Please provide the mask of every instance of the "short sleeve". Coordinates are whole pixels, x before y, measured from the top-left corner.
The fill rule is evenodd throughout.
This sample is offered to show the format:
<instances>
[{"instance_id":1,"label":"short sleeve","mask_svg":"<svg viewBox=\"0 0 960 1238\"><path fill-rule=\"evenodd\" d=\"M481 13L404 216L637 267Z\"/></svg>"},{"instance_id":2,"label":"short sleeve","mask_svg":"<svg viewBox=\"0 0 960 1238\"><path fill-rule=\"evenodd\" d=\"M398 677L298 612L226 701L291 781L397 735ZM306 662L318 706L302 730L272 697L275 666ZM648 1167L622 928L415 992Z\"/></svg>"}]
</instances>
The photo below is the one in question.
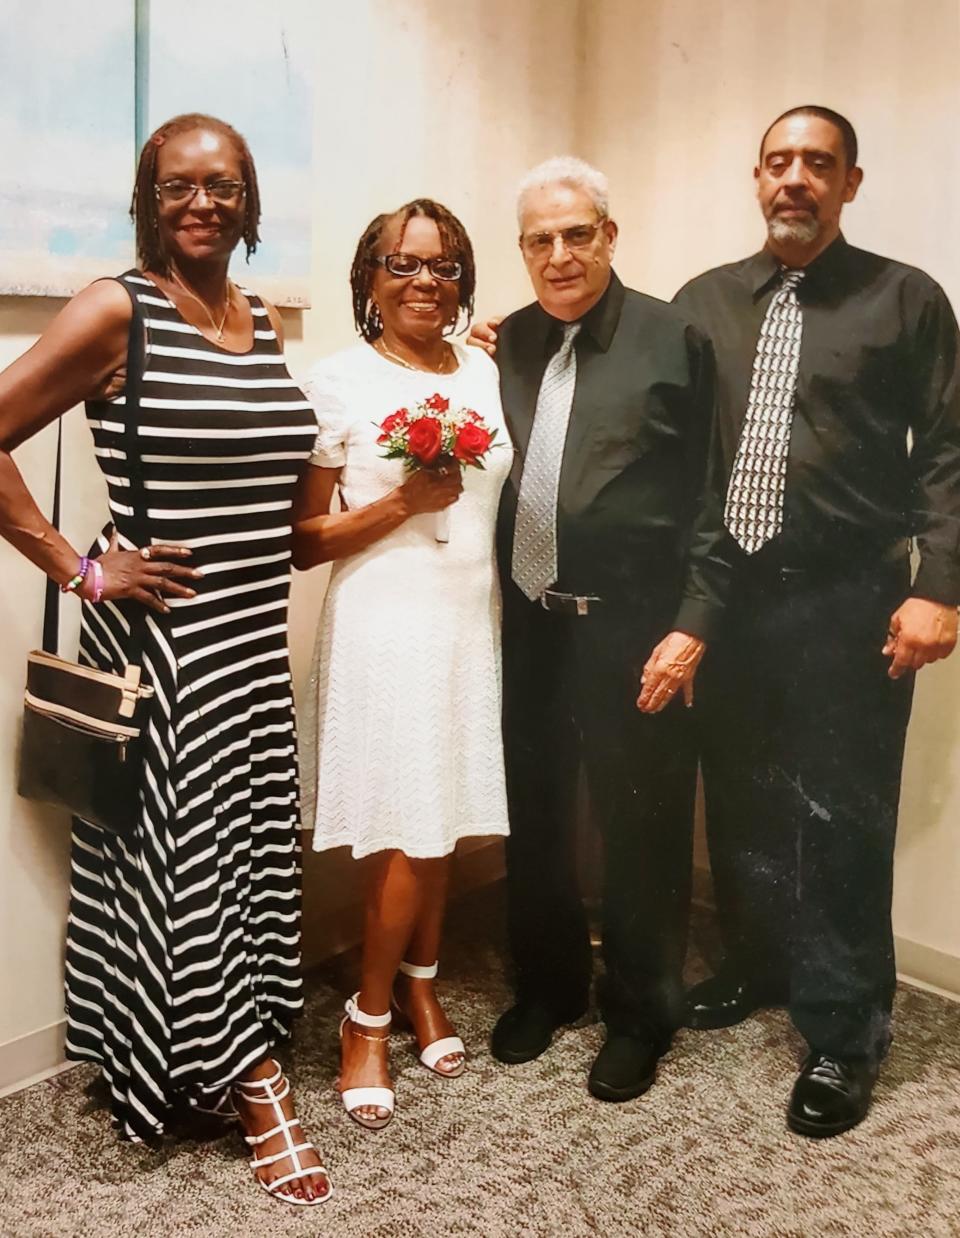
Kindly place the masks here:
<instances>
[{"instance_id":1,"label":"short sleeve","mask_svg":"<svg viewBox=\"0 0 960 1238\"><path fill-rule=\"evenodd\" d=\"M318 432L309 462L317 467L340 468L345 464L349 419L340 377L327 362L321 362L312 368L304 386L304 390L314 409L318 425Z\"/></svg>"}]
</instances>

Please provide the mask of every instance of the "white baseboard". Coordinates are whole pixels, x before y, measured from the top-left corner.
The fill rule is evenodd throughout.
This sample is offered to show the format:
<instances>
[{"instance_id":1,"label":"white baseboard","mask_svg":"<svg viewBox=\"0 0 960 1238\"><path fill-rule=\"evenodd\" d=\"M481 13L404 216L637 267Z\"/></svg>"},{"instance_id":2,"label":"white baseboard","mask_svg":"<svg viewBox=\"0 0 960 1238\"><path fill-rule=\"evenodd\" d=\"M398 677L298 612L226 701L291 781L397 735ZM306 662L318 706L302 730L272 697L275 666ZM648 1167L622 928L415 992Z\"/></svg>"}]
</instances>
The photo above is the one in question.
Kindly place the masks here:
<instances>
[{"instance_id":1,"label":"white baseboard","mask_svg":"<svg viewBox=\"0 0 960 1238\"><path fill-rule=\"evenodd\" d=\"M77 1065L64 1060L65 1020L60 1021L0 1045L0 1098L18 1091ZM499 840L469 843L458 850L450 896L455 899L475 889L498 880L504 873L503 847ZM305 967L310 967L359 943L362 929L362 906L357 899L326 921L313 922L311 936L320 952L305 958Z\"/></svg>"},{"instance_id":2,"label":"white baseboard","mask_svg":"<svg viewBox=\"0 0 960 1238\"><path fill-rule=\"evenodd\" d=\"M55 1023L18 1038L0 1046L0 1097L8 1095L72 1067L74 1063L66 1062L64 1056L66 1020L62 1019Z\"/></svg>"},{"instance_id":3,"label":"white baseboard","mask_svg":"<svg viewBox=\"0 0 960 1238\"><path fill-rule=\"evenodd\" d=\"M960 958L902 937L895 937L895 943L898 977L905 982L935 993L960 1003Z\"/></svg>"}]
</instances>

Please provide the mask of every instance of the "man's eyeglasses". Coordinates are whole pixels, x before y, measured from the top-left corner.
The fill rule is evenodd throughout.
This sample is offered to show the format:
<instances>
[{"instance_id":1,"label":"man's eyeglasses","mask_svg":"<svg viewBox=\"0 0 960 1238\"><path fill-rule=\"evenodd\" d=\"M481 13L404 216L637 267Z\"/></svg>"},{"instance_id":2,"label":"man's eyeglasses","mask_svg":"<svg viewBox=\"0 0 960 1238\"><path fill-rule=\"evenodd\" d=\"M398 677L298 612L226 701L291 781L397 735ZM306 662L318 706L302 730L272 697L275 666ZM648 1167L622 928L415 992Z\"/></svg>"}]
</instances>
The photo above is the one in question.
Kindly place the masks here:
<instances>
[{"instance_id":1,"label":"man's eyeglasses","mask_svg":"<svg viewBox=\"0 0 960 1238\"><path fill-rule=\"evenodd\" d=\"M547 256L553 252L556 240L560 239L565 249L572 253L589 247L606 219L602 219L593 224L579 224L555 231L536 232L520 236L520 243L525 253L533 257Z\"/></svg>"},{"instance_id":2,"label":"man's eyeglasses","mask_svg":"<svg viewBox=\"0 0 960 1238\"><path fill-rule=\"evenodd\" d=\"M396 252L374 258L373 263L386 269L389 274L399 278L416 276L425 265L433 277L442 281L456 281L461 278L463 267L460 261L441 257L428 259L422 259L415 255Z\"/></svg>"},{"instance_id":3,"label":"man's eyeglasses","mask_svg":"<svg viewBox=\"0 0 960 1238\"><path fill-rule=\"evenodd\" d=\"M198 185L181 179L175 179L156 184L155 189L158 200L171 205L184 205L192 201L202 191L211 201L220 205L231 205L236 203L245 195L245 186L243 182L224 179L216 180L203 185Z\"/></svg>"}]
</instances>

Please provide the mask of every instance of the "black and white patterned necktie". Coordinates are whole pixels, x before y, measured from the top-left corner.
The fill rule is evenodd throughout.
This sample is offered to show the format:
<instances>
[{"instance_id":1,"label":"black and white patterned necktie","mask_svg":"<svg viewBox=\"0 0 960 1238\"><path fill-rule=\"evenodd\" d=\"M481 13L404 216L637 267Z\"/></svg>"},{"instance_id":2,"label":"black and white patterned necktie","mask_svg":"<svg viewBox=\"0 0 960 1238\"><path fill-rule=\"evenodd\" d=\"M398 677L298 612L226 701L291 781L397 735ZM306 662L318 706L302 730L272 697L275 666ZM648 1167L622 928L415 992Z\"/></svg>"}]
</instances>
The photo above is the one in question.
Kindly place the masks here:
<instances>
[{"instance_id":1,"label":"black and white patterned necktie","mask_svg":"<svg viewBox=\"0 0 960 1238\"><path fill-rule=\"evenodd\" d=\"M782 283L772 299L762 323L753 368L748 405L727 492L723 521L738 544L749 554L753 554L781 531L785 482L802 335L802 313L795 292L805 272L793 270L784 273Z\"/></svg>"},{"instance_id":2,"label":"black and white patterned necktie","mask_svg":"<svg viewBox=\"0 0 960 1238\"><path fill-rule=\"evenodd\" d=\"M512 550L511 573L513 580L530 600L535 600L558 578L557 507L561 467L576 381L576 356L574 342L581 323L565 324L562 343L547 365L541 383L519 488Z\"/></svg>"}]
</instances>

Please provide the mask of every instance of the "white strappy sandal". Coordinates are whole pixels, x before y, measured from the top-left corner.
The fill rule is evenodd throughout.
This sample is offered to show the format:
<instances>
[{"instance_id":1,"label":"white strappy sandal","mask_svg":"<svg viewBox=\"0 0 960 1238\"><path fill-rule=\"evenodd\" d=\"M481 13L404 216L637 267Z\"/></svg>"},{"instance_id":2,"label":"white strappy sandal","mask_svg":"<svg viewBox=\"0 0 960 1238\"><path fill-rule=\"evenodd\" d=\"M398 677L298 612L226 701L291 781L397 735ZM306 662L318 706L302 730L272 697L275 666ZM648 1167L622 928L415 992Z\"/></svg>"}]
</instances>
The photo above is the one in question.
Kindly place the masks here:
<instances>
[{"instance_id":1,"label":"white strappy sandal","mask_svg":"<svg viewBox=\"0 0 960 1238\"><path fill-rule=\"evenodd\" d=\"M191 1099L190 1103L195 1112L211 1117L219 1118L225 1121L234 1121L239 1115L233 1101L229 1084L221 1093L213 1093L214 1097L219 1095L219 1099L212 1104L203 1104L199 1101L206 1098L202 1093L199 1099L195 1098Z\"/></svg>"},{"instance_id":2,"label":"white strappy sandal","mask_svg":"<svg viewBox=\"0 0 960 1238\"><path fill-rule=\"evenodd\" d=\"M449 1036L433 1041L422 1050L419 1056L420 1062L433 1073L443 1078L456 1078L463 1074L465 1067L466 1049L460 1036ZM434 980L438 973L438 961L430 966L419 966L402 960L398 969L400 973L412 979ZM450 1070L443 1070L436 1068L442 1059L458 1054L462 1058L458 1066ZM395 1010L409 1023L409 1018L402 1009L394 995L393 1003Z\"/></svg>"},{"instance_id":3,"label":"white strappy sandal","mask_svg":"<svg viewBox=\"0 0 960 1238\"><path fill-rule=\"evenodd\" d=\"M286 1146L283 1151L266 1157L254 1157L248 1162L260 1187L272 1196L292 1205L311 1206L325 1202L333 1196L333 1188L328 1172L324 1166L307 1167L302 1165L298 1154L308 1150L316 1152L315 1146L304 1138L301 1127L301 1142L295 1144L290 1134L291 1129L302 1126L298 1117L286 1118L280 1104L291 1093L290 1085L279 1064L272 1060L275 1072L264 1079L234 1082L233 1087L245 1100L253 1104L272 1105L277 1124L265 1133L255 1136L243 1135L245 1141L253 1150L281 1132ZM279 1188L290 1182L301 1181L313 1175L322 1175L327 1181L327 1193L308 1199L284 1193ZM266 1183L255 1172L261 1167L274 1164L288 1158L294 1166L293 1171Z\"/></svg>"},{"instance_id":4,"label":"white strappy sandal","mask_svg":"<svg viewBox=\"0 0 960 1238\"><path fill-rule=\"evenodd\" d=\"M353 1087L341 1091L341 1100L348 1115L361 1126L371 1130L382 1130L392 1119L395 1108L395 1094L393 1089L381 1086ZM342 1041L344 1027L351 1022L361 1027L386 1028L391 1024L392 1016L389 1011L382 1015L369 1015L356 1005L360 993L355 993L345 1004L346 1013L340 1024L340 1036ZM389 1111L386 1117L366 1118L358 1112L365 1107L383 1108ZM351 1032L357 1035L363 1036L363 1032Z\"/></svg>"}]
</instances>

